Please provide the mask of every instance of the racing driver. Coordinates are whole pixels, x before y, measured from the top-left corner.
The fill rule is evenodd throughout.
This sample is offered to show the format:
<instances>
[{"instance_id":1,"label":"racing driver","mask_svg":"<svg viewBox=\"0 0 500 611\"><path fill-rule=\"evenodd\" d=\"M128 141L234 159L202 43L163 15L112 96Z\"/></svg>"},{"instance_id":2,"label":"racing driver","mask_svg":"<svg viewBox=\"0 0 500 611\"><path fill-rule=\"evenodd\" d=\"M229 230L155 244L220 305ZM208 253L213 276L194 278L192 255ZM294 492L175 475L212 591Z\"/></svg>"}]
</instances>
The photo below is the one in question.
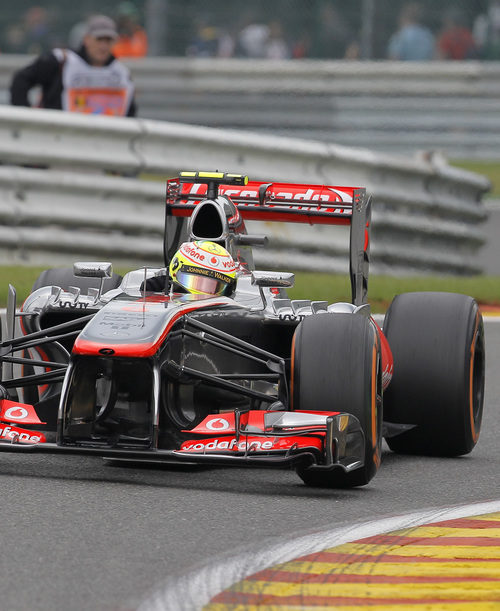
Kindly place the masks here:
<instances>
[{"instance_id":1,"label":"racing driver","mask_svg":"<svg viewBox=\"0 0 500 611\"><path fill-rule=\"evenodd\" d=\"M134 89L128 68L112 55L111 49L118 36L116 25L112 19L103 15L97 15L89 18L81 47L77 52L67 49L55 48L50 53L41 55L32 63L16 72L13 77L10 90L12 104L19 106L30 106L28 94L33 87L41 85L42 91L39 107L51 109L59 109L90 114L99 114L119 116L136 116L136 107L134 97Z\"/></svg>"},{"instance_id":2,"label":"racing driver","mask_svg":"<svg viewBox=\"0 0 500 611\"><path fill-rule=\"evenodd\" d=\"M195 241L183 243L172 259L169 266L169 276L171 283L170 290L185 292L196 295L217 296L228 296L233 292L236 281L236 264L228 251L220 245L214 242L206 240ZM146 291L164 291L167 273L165 269L164 273L146 280ZM145 290L143 285L140 290Z\"/></svg>"}]
</instances>

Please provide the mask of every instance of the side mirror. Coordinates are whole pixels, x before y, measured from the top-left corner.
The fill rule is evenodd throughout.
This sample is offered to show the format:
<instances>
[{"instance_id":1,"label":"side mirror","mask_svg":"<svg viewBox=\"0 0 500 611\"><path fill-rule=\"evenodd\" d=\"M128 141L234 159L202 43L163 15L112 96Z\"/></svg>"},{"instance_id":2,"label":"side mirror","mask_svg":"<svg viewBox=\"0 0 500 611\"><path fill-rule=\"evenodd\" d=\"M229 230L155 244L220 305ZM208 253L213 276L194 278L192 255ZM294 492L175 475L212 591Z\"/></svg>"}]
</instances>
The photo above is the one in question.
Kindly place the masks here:
<instances>
[{"instance_id":1,"label":"side mirror","mask_svg":"<svg viewBox=\"0 0 500 611\"><path fill-rule=\"evenodd\" d=\"M275 287L280 288L290 288L294 286L294 274L287 272L255 271L253 271L251 275L252 277L251 283L259 287L267 287L271 288Z\"/></svg>"},{"instance_id":2,"label":"side mirror","mask_svg":"<svg viewBox=\"0 0 500 611\"><path fill-rule=\"evenodd\" d=\"M80 277L110 278L112 275L112 264L108 262L76 262L73 266L73 272L75 276Z\"/></svg>"},{"instance_id":3,"label":"side mirror","mask_svg":"<svg viewBox=\"0 0 500 611\"><path fill-rule=\"evenodd\" d=\"M95 303L100 299L103 291L105 279L112 277L112 264L108 262L76 262L73 266L73 272L75 276L80 277L100 278L100 284L97 293L94 297ZM89 293L90 295L90 288Z\"/></svg>"}]
</instances>

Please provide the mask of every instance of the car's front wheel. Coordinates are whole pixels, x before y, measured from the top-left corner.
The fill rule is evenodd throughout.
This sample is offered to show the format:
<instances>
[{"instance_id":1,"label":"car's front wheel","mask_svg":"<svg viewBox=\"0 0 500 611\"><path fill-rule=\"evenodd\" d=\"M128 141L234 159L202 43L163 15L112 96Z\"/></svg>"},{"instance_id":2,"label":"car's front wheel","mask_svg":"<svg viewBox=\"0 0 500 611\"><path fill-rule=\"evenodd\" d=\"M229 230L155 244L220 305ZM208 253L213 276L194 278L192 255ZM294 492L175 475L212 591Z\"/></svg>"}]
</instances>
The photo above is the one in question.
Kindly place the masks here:
<instances>
[{"instance_id":1,"label":"car's front wheel","mask_svg":"<svg viewBox=\"0 0 500 611\"><path fill-rule=\"evenodd\" d=\"M375 474L380 464L381 450L382 392L380 346L378 334L370 319L362 315L343 313L316 314L302 321L295 332L292 360L292 376L291 387L292 409L301 410L346 412L356 417L359 421L364 434L364 465L349 472L337 469L331 471L302 467L297 469L298 474L307 485L325 487L353 487L367 484Z\"/></svg>"}]
</instances>

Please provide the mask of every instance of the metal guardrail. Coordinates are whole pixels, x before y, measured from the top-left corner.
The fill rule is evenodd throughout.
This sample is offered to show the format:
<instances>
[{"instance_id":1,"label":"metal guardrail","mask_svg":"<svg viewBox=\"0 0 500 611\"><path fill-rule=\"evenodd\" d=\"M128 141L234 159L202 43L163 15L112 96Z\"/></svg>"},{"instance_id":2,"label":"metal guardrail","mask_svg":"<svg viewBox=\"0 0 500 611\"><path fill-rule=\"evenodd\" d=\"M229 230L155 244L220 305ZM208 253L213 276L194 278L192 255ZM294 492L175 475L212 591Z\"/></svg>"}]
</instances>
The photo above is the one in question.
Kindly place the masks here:
<instances>
[{"instance_id":1,"label":"metal guardrail","mask_svg":"<svg viewBox=\"0 0 500 611\"><path fill-rule=\"evenodd\" d=\"M105 171L131 174L154 173L166 178L183 169L221 169L246 173L254 179L366 186L374 198L372 256L374 272L405 273L429 271L460 274L480 272L476 255L484 240L480 224L487 218L481 198L489 183L482 177L450 167L440 155L408 159L318 142L147 120L86 116L60 112L0 106L0 216L0 250L4 261L21 261L44 264L67 263L70 252L73 258L109 258L115 262L161 264L162 250L164 184L117 175L104 175ZM308 232L302 227L287 229L286 233L273 233L273 262L294 268L342 271L346 268L347 236L341 227L333 239L323 240L317 228Z\"/></svg>"},{"instance_id":2,"label":"metal guardrail","mask_svg":"<svg viewBox=\"0 0 500 611\"><path fill-rule=\"evenodd\" d=\"M449 158L471 158L498 159L500 155L500 62L360 62L305 60L286 61L227 59L163 58L145 58L128 61L136 84L140 115L145 118L282 135L312 139L350 146L360 146L391 153L413 154L415 150L442 150ZM29 56L0 55L0 102L8 102L7 90L13 71L29 62Z\"/></svg>"}]
</instances>

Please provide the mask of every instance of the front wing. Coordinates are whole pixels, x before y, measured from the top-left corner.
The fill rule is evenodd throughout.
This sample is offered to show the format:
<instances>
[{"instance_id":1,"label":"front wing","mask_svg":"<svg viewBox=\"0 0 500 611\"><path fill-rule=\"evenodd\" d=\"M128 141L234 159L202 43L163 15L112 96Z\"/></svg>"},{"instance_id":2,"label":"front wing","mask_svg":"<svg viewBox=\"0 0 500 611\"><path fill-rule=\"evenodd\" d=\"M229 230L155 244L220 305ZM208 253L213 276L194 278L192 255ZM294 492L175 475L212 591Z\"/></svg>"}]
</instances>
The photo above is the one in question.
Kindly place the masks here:
<instances>
[{"instance_id":1,"label":"front wing","mask_svg":"<svg viewBox=\"0 0 500 611\"><path fill-rule=\"evenodd\" d=\"M210 415L192 429L184 432L187 438L177 449L165 450L154 448L137 449L122 445L114 447L90 443L72 444L48 443L43 432L22 428L23 426L41 424L33 406L9 401L5 399L0 401L0 451L10 451L75 454L91 454L109 458L118 458L141 461L182 462L223 465L253 465L275 467L303 465L312 469L331 470L339 468L349 472L364 465L364 434L358 420L350 414L336 412L274 411L255 410L242 412L237 411Z\"/></svg>"}]
</instances>

